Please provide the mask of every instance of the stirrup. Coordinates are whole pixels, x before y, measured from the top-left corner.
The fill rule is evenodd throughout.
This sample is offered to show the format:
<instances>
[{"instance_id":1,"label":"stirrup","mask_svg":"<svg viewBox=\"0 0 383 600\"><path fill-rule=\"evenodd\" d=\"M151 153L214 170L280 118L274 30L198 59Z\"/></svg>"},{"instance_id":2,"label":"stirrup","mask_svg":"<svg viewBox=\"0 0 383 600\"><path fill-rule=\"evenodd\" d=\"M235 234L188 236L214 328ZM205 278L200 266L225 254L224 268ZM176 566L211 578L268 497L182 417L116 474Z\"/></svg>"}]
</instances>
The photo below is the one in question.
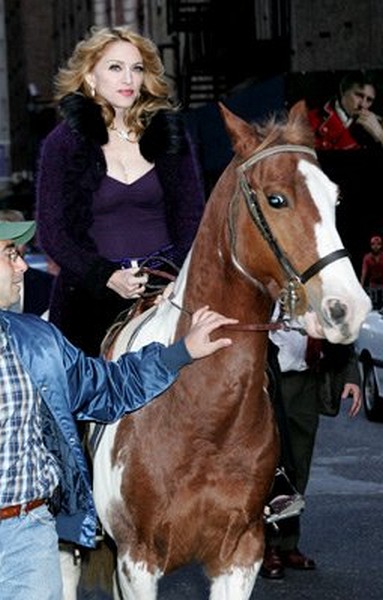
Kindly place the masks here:
<instances>
[{"instance_id":1,"label":"stirrup","mask_svg":"<svg viewBox=\"0 0 383 600\"><path fill-rule=\"evenodd\" d=\"M299 516L305 507L305 501L303 495L299 493L288 477L283 467L277 467L271 492L267 503L264 509L264 517L266 524L275 524L279 521L288 518Z\"/></svg>"},{"instance_id":2,"label":"stirrup","mask_svg":"<svg viewBox=\"0 0 383 600\"><path fill-rule=\"evenodd\" d=\"M293 495L279 495L272 499L264 508L264 517L266 524L272 524L284 519L299 516L305 508L305 502L304 498L301 494L297 493Z\"/></svg>"}]
</instances>

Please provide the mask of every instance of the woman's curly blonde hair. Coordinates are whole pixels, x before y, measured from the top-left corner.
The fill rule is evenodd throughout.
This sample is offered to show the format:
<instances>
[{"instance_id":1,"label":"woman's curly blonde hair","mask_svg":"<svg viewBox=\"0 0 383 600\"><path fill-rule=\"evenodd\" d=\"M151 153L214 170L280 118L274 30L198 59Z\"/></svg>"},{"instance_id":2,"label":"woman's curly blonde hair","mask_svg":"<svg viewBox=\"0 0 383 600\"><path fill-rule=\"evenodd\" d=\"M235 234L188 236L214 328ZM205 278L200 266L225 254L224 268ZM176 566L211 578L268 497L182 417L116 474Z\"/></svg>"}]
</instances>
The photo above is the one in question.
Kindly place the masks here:
<instances>
[{"instance_id":1,"label":"woman's curly blonde hair","mask_svg":"<svg viewBox=\"0 0 383 600\"><path fill-rule=\"evenodd\" d=\"M92 99L101 106L104 119L107 127L111 125L115 115L113 107L103 98L97 95L93 98L91 88L86 80L86 76L94 67L103 54L108 45L117 41L127 41L136 47L142 56L144 71L143 82L140 95L126 113L124 117L125 124L129 130L135 133L137 137L141 135L153 116L158 110L174 108L171 98L170 88L164 76L164 67L155 44L149 39L123 26L109 28L92 27L89 36L79 42L75 48L65 67L60 69L54 81L55 91L55 98L58 102L69 93L79 92Z\"/></svg>"}]
</instances>

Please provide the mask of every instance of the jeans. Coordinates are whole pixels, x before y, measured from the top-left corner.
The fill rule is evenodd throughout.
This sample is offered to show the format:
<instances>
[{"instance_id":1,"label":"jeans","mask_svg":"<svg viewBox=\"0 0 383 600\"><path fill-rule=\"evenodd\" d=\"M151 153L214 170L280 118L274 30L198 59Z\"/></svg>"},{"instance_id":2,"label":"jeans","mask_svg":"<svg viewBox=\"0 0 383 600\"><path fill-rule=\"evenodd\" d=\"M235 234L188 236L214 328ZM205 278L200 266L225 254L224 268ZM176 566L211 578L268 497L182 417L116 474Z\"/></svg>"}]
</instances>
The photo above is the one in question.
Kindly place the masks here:
<instances>
[{"instance_id":1,"label":"jeans","mask_svg":"<svg viewBox=\"0 0 383 600\"><path fill-rule=\"evenodd\" d=\"M0 520L0 594L1 600L62 600L62 585L57 536L54 519L45 504L24 515L8 519Z\"/></svg>"}]
</instances>

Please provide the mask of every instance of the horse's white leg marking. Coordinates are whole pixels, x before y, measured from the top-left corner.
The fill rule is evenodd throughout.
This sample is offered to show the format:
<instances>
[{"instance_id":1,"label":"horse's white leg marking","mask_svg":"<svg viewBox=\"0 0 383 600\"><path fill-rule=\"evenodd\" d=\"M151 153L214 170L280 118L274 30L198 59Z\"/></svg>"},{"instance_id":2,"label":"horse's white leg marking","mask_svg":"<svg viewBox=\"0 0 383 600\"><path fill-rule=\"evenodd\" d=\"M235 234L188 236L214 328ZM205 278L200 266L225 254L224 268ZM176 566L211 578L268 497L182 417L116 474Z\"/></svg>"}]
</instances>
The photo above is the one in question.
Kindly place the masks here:
<instances>
[{"instance_id":1,"label":"horse's white leg marking","mask_svg":"<svg viewBox=\"0 0 383 600\"><path fill-rule=\"evenodd\" d=\"M262 561L257 561L251 568L233 568L231 572L224 574L212 579L209 600L249 600L259 571L261 566Z\"/></svg>"},{"instance_id":2,"label":"horse's white leg marking","mask_svg":"<svg viewBox=\"0 0 383 600\"><path fill-rule=\"evenodd\" d=\"M60 550L60 560L61 572L63 583L63 595L62 600L76 600L77 596L77 590L81 574L81 566L80 559L77 559L76 564L75 563L72 551Z\"/></svg>"},{"instance_id":3,"label":"horse's white leg marking","mask_svg":"<svg viewBox=\"0 0 383 600\"><path fill-rule=\"evenodd\" d=\"M157 569L154 574L148 572L145 563L133 563L127 554L123 558L119 557L117 565L119 594L115 585L114 594L114 600L156 600L157 596L158 581L164 574Z\"/></svg>"}]
</instances>

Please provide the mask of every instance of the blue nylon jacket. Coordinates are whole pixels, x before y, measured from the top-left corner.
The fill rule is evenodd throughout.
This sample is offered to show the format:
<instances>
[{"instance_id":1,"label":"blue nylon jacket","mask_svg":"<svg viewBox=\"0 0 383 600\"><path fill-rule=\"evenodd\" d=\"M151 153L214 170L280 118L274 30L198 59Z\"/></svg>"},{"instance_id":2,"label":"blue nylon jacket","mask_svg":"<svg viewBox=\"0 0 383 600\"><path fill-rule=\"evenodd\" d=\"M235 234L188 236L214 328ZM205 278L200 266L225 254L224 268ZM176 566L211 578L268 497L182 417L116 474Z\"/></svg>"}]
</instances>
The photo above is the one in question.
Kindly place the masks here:
<instances>
[{"instance_id":1,"label":"blue nylon jacket","mask_svg":"<svg viewBox=\"0 0 383 600\"><path fill-rule=\"evenodd\" d=\"M58 534L61 539L90 547L94 547L97 518L91 491L91 483L86 460L75 420L89 420L103 422L112 422L146 404L168 388L176 379L180 368L192 361L182 340L167 348L158 343L150 344L138 352L130 352L121 356L117 362L106 361L101 358L90 358L67 341L57 328L35 316L0 310L0 323L31 379L42 397L42 423L46 447L55 455L62 471L61 485L61 507L56 519Z\"/></svg>"}]
</instances>

